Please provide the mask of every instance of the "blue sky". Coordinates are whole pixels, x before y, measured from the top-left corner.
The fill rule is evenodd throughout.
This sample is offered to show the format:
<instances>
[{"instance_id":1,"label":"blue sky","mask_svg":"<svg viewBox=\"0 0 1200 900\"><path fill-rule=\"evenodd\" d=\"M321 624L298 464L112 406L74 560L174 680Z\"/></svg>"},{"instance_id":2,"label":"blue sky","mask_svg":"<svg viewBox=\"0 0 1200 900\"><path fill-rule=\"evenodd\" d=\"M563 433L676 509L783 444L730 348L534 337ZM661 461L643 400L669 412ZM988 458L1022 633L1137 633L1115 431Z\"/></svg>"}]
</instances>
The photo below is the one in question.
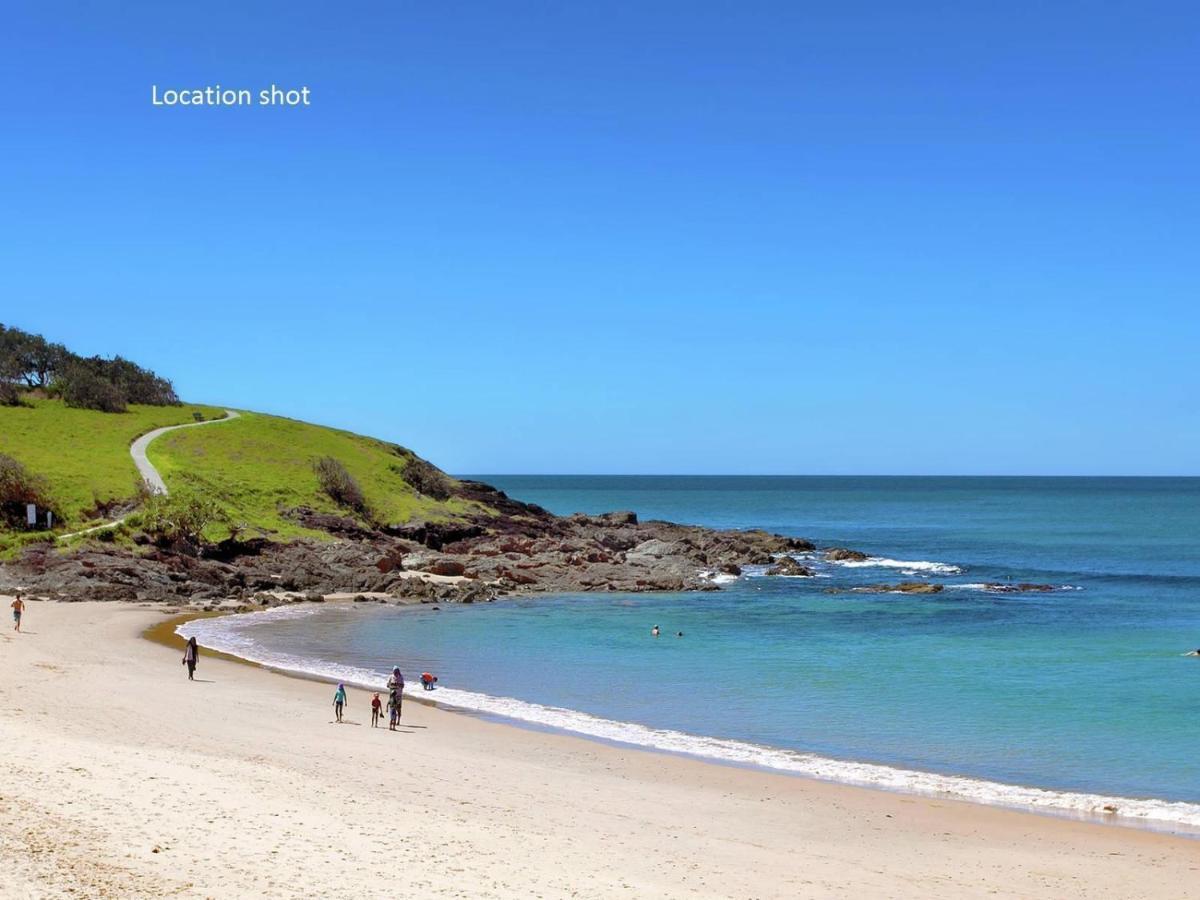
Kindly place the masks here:
<instances>
[{"instance_id":1,"label":"blue sky","mask_svg":"<svg viewBox=\"0 0 1200 900\"><path fill-rule=\"evenodd\" d=\"M1199 474L1200 218L1200 14L1188 3L456 3L366 2L60 3L8 2L0 35L0 320L44 333L85 353L124 354L169 375L186 398L279 413L399 440L453 472ZM154 109L149 86L267 86L311 87L309 109Z\"/></svg>"}]
</instances>

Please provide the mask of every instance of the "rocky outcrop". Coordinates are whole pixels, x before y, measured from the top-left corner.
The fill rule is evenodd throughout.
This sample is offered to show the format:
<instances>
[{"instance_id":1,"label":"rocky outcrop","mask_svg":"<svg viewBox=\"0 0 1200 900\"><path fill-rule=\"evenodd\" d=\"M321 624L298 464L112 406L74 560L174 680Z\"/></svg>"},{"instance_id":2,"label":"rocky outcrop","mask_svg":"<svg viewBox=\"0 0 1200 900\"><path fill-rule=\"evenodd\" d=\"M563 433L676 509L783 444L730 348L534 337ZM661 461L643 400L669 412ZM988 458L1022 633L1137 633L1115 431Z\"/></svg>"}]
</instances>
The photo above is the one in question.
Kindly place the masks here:
<instances>
[{"instance_id":1,"label":"rocky outcrop","mask_svg":"<svg viewBox=\"0 0 1200 900\"><path fill-rule=\"evenodd\" d=\"M775 564L767 570L765 574L771 576L810 577L814 575L813 571L809 568L801 564L793 558L789 556L784 556L779 558Z\"/></svg>"},{"instance_id":2,"label":"rocky outcrop","mask_svg":"<svg viewBox=\"0 0 1200 900\"><path fill-rule=\"evenodd\" d=\"M944 585L930 582L903 582L896 584L872 584L856 586L848 588L828 588L825 593L894 593L917 594L934 594L941 593L944 589Z\"/></svg>"},{"instance_id":3,"label":"rocky outcrop","mask_svg":"<svg viewBox=\"0 0 1200 900\"><path fill-rule=\"evenodd\" d=\"M859 551L846 548L835 547L831 548L827 548L823 551L826 561L864 561L868 559L868 555Z\"/></svg>"},{"instance_id":4,"label":"rocky outcrop","mask_svg":"<svg viewBox=\"0 0 1200 900\"><path fill-rule=\"evenodd\" d=\"M41 595L70 599L122 599L178 602L185 599L229 598L252 604L255 596L381 595L405 602L477 602L512 593L607 591L718 591L714 573L739 574L746 565L769 565L788 575L812 574L788 554L815 551L812 542L757 530L726 531L657 521L643 522L631 511L558 517L535 505L520 503L486 484L456 481L456 497L478 512L459 521L411 523L374 527L357 520L300 507L289 515L305 527L325 531L332 540L228 541L197 554L194 547L177 553L145 540L132 546L90 541L78 549L61 552L47 544L27 548L19 559L0 567L0 588L20 586Z\"/></svg>"},{"instance_id":5,"label":"rocky outcrop","mask_svg":"<svg viewBox=\"0 0 1200 900\"><path fill-rule=\"evenodd\" d=\"M984 585L984 589L990 592L1000 593L1050 592L1056 590L1055 585L1034 583L988 583Z\"/></svg>"}]
</instances>

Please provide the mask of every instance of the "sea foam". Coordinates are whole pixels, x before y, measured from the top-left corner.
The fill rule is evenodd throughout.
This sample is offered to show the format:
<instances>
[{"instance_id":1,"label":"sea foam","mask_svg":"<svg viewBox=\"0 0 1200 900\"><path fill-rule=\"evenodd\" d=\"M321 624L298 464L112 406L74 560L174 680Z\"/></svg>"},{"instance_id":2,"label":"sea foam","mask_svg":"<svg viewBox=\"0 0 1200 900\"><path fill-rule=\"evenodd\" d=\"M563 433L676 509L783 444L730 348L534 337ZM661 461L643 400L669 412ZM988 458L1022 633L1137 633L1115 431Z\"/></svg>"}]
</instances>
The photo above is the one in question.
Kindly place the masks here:
<instances>
[{"instance_id":1,"label":"sea foam","mask_svg":"<svg viewBox=\"0 0 1200 900\"><path fill-rule=\"evenodd\" d=\"M849 568L892 568L916 572L948 575L962 573L961 567L946 563L933 561L910 561L898 560L882 557L869 557L864 560L829 560L831 564Z\"/></svg>"},{"instance_id":2,"label":"sea foam","mask_svg":"<svg viewBox=\"0 0 1200 900\"><path fill-rule=\"evenodd\" d=\"M632 746L704 758L729 764L744 765L823 780L930 796L947 797L988 804L1163 828L1183 826L1200 830L1200 804L1043 789L826 757L730 739L703 736L599 717L588 713L455 688L439 687L434 693L420 695L444 705ZM279 670L381 691L388 672L348 666L267 650L245 632L267 618L301 618L324 612L329 608L304 605L218 618L192 620L176 628L183 638L194 636L204 646Z\"/></svg>"}]
</instances>

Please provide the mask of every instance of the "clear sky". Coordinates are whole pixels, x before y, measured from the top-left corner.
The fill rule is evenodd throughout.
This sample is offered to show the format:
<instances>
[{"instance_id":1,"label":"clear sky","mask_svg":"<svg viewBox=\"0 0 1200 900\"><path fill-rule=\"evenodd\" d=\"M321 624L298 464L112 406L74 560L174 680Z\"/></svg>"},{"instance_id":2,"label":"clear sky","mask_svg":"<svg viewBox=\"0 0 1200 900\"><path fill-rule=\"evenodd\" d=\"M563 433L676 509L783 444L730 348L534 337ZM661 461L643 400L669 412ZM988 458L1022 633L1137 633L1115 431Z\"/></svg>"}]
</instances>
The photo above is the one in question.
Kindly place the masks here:
<instances>
[{"instance_id":1,"label":"clear sky","mask_svg":"<svg viewBox=\"0 0 1200 900\"><path fill-rule=\"evenodd\" d=\"M397 440L454 472L1200 474L1200 13L1194 3L658 2L322 2L259 0L199 3L7 1L0 33L0 318L91 353L122 353L171 377L184 398L284 414ZM149 90L212 85L254 88L310 86L311 108L153 108Z\"/></svg>"}]
</instances>

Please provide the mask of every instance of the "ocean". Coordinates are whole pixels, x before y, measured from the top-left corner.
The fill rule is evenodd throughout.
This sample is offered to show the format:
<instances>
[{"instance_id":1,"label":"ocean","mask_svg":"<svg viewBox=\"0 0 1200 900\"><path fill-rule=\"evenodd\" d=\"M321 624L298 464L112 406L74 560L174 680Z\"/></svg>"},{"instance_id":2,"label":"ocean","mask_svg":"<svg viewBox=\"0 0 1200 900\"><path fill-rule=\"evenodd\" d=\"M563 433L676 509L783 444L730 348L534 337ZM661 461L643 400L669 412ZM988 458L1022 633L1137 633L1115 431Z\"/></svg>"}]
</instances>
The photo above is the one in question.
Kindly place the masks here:
<instances>
[{"instance_id":1,"label":"ocean","mask_svg":"<svg viewBox=\"0 0 1200 900\"><path fill-rule=\"evenodd\" d=\"M1090 478L474 476L557 513L634 509L640 516L728 528L756 527L867 552L864 563L829 563L801 554L817 578L774 578L753 567L712 593L546 596L466 606L305 605L191 623L181 629L206 645L287 670L376 686L395 663L411 678L426 669L439 675L439 703L611 741L854 783L1173 828L1200 829L1200 658L1184 655L1200 645L1200 478ZM919 580L945 585L938 594L854 593L855 585ZM998 593L987 584L1050 583L1048 593Z\"/></svg>"}]
</instances>

